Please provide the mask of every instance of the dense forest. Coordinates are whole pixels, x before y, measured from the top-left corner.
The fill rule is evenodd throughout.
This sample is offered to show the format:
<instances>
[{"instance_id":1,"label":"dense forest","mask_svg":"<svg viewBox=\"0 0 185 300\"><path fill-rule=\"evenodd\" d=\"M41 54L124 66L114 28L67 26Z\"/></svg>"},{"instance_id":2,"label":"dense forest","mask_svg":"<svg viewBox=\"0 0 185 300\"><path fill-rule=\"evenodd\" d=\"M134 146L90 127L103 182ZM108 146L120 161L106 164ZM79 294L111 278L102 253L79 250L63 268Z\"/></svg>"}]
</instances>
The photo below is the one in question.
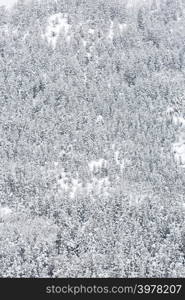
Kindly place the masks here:
<instances>
[{"instance_id":1,"label":"dense forest","mask_svg":"<svg viewBox=\"0 0 185 300\"><path fill-rule=\"evenodd\" d=\"M185 123L173 121L175 117L184 120L185 106L185 0L156 0L130 7L127 0L62 0L28 1L19 0L10 10L0 6L0 277L185 277L185 160L183 164L183 154L174 153L173 145L181 140L181 147L185 142Z\"/></svg>"}]
</instances>

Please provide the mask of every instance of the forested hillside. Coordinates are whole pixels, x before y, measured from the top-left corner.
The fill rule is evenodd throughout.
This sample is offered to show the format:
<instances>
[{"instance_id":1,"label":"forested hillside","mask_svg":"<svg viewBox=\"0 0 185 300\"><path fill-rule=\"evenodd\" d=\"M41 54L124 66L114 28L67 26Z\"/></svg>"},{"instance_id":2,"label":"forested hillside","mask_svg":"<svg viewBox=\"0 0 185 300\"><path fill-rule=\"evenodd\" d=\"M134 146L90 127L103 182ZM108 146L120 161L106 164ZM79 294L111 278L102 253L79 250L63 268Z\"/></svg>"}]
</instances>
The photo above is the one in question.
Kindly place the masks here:
<instances>
[{"instance_id":1,"label":"forested hillside","mask_svg":"<svg viewBox=\"0 0 185 300\"><path fill-rule=\"evenodd\" d=\"M42 1L34 0L27 2L20 0L14 7L8 10L4 7L0 7L0 277L185 277L185 115L185 0L176 0L147 1L131 7L126 0L70 0Z\"/></svg>"}]
</instances>

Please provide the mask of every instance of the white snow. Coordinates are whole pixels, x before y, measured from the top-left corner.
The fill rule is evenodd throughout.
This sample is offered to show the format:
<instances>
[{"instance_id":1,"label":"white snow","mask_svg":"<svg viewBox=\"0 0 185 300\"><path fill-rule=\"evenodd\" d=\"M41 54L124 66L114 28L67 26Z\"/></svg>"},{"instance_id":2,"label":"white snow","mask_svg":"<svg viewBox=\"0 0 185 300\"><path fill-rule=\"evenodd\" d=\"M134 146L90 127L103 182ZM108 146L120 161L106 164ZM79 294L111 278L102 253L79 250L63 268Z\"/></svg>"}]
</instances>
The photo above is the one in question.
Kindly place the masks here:
<instances>
[{"instance_id":1,"label":"white snow","mask_svg":"<svg viewBox=\"0 0 185 300\"><path fill-rule=\"evenodd\" d=\"M174 115L173 120L174 124L180 127L184 127L185 129L185 120L182 116Z\"/></svg>"},{"instance_id":2,"label":"white snow","mask_svg":"<svg viewBox=\"0 0 185 300\"><path fill-rule=\"evenodd\" d=\"M62 178L59 179L58 182L59 185L61 190L61 193L65 193L67 192L70 198L73 199L74 199L76 195L78 195L79 192L84 192L88 194L94 191L98 193L103 192L104 194L108 194L107 188L111 185L110 184L108 177L101 178L99 179L94 176L92 177L91 181L87 182L83 187L82 182L77 178L72 178L72 180L70 180L71 175L70 173L68 177L66 174L62 173Z\"/></svg>"},{"instance_id":3,"label":"white snow","mask_svg":"<svg viewBox=\"0 0 185 300\"><path fill-rule=\"evenodd\" d=\"M87 45L87 41L83 39L82 38L82 42L85 49Z\"/></svg>"},{"instance_id":4,"label":"white snow","mask_svg":"<svg viewBox=\"0 0 185 300\"><path fill-rule=\"evenodd\" d=\"M170 116L172 116L175 111L175 109L174 108L170 106L171 107L168 107L166 111L166 115L169 117Z\"/></svg>"},{"instance_id":5,"label":"white snow","mask_svg":"<svg viewBox=\"0 0 185 300\"><path fill-rule=\"evenodd\" d=\"M69 15L67 14L61 13L57 13L52 15L48 18L47 25L45 31L42 35L42 38L46 39L51 46L55 49L56 45L58 39L61 33L65 38L67 42L69 42L71 38L72 33L71 30L71 23L70 25L68 21ZM87 32L87 34L92 43L89 47L89 50L87 51L87 55L90 60L90 57L91 59L94 42L95 34L95 29L93 28L89 28ZM111 19L110 25L107 36L108 39L112 41L114 34L114 23ZM127 28L127 24L121 24L121 23L118 25L121 32L122 32ZM86 48L87 44L86 40L82 38L82 42L85 48ZM76 24L76 26L82 26L81 22L80 24Z\"/></svg>"},{"instance_id":6,"label":"white snow","mask_svg":"<svg viewBox=\"0 0 185 300\"><path fill-rule=\"evenodd\" d=\"M72 179L72 183L70 195L71 198L75 198L75 196L79 190L80 192L82 188L82 183L78 181L80 180L76 179Z\"/></svg>"},{"instance_id":7,"label":"white snow","mask_svg":"<svg viewBox=\"0 0 185 300\"><path fill-rule=\"evenodd\" d=\"M172 151L174 155L175 161L180 165L184 167L185 167L185 119L182 115L181 113L180 113L172 107L169 107L167 110L167 116L170 117L171 120L175 126L178 126L178 130L179 129L177 133L176 140L172 145Z\"/></svg>"},{"instance_id":8,"label":"white snow","mask_svg":"<svg viewBox=\"0 0 185 300\"><path fill-rule=\"evenodd\" d=\"M70 172L68 173L63 169L61 164L57 162L53 162L53 167L55 167L51 169L51 175L52 177L54 172L60 176L57 179L57 184L60 188L61 194L67 193L70 198L73 199L80 193L85 193L89 194L93 192L98 193L102 193L108 196L111 186L110 181L108 176L104 176L99 179L94 172L99 171L103 168L108 167L108 161L102 157L98 159L92 160L88 162L88 167L91 173L91 178L84 186L77 171L74 177ZM112 145L113 155L114 160L116 165L118 165L122 173L125 166L125 160L121 156L120 150L114 145Z\"/></svg>"},{"instance_id":9,"label":"white snow","mask_svg":"<svg viewBox=\"0 0 185 300\"><path fill-rule=\"evenodd\" d=\"M89 168L91 172L96 171L94 170L100 169L104 166L107 166L107 161L102 158L101 158L97 160L93 160L88 163Z\"/></svg>"},{"instance_id":10,"label":"white snow","mask_svg":"<svg viewBox=\"0 0 185 300\"><path fill-rule=\"evenodd\" d=\"M153 0L128 0L127 4L127 8L132 9L137 6L137 7L144 4L147 5L151 6L149 5L151 5ZM161 0L156 0L156 2L157 6L158 6Z\"/></svg>"},{"instance_id":11,"label":"white snow","mask_svg":"<svg viewBox=\"0 0 185 300\"><path fill-rule=\"evenodd\" d=\"M114 34L114 22L111 20L109 29L108 34L108 38L111 42L113 40ZM127 29L128 25L124 23L119 23L118 26L121 33L122 33Z\"/></svg>"},{"instance_id":12,"label":"white snow","mask_svg":"<svg viewBox=\"0 0 185 300\"><path fill-rule=\"evenodd\" d=\"M182 208L185 209L185 203L182 203Z\"/></svg>"},{"instance_id":13,"label":"white snow","mask_svg":"<svg viewBox=\"0 0 185 300\"><path fill-rule=\"evenodd\" d=\"M9 8L14 5L17 1L18 0L0 0L0 6L3 5L4 5L8 8Z\"/></svg>"},{"instance_id":14,"label":"white snow","mask_svg":"<svg viewBox=\"0 0 185 300\"><path fill-rule=\"evenodd\" d=\"M84 192L88 194L92 192L96 192L99 193L103 192L105 194L103 195L108 195L108 190L106 189L110 186L110 182L107 176L102 178L97 178L93 173L96 170L98 170L105 166L107 166L107 162L105 159L101 158L99 159L90 161L88 165L91 172L92 172L91 176L92 174L91 180L88 182L83 186L78 174L77 172L75 178L71 179L72 175L67 173L62 169L61 168L60 175L60 179L57 180L57 183L60 187L61 193L68 193L69 197L72 199L74 199L78 193L84 193ZM58 165L55 166L58 167Z\"/></svg>"},{"instance_id":15,"label":"white snow","mask_svg":"<svg viewBox=\"0 0 185 300\"><path fill-rule=\"evenodd\" d=\"M92 44L89 48L89 50L87 52L87 56L89 60L92 58L93 49L93 45Z\"/></svg>"},{"instance_id":16,"label":"white snow","mask_svg":"<svg viewBox=\"0 0 185 300\"><path fill-rule=\"evenodd\" d=\"M57 185L59 186L61 194L66 193L68 193L70 198L74 198L77 193L82 190L82 184L78 178L78 173L76 174L76 178L73 178L71 174L65 171L62 167L58 162L54 162L54 169L51 170L51 174L56 173L57 177ZM59 179L58 177L59 174Z\"/></svg>"},{"instance_id":17,"label":"white snow","mask_svg":"<svg viewBox=\"0 0 185 300\"><path fill-rule=\"evenodd\" d=\"M1 25L0 28L0 33L3 34L8 34L9 32L8 26L6 25Z\"/></svg>"},{"instance_id":18,"label":"white snow","mask_svg":"<svg viewBox=\"0 0 185 300\"><path fill-rule=\"evenodd\" d=\"M0 219L5 219L10 215L12 211L9 207L5 206L6 207L0 207Z\"/></svg>"},{"instance_id":19,"label":"white snow","mask_svg":"<svg viewBox=\"0 0 185 300\"><path fill-rule=\"evenodd\" d=\"M92 181L87 183L86 187L85 185L85 191L86 189L87 193L90 193L94 191L99 194L100 194L102 191L104 195L108 195L108 191L107 189L110 185L110 183L108 177L103 178L99 179L98 179L94 177L93 177Z\"/></svg>"},{"instance_id":20,"label":"white snow","mask_svg":"<svg viewBox=\"0 0 185 300\"><path fill-rule=\"evenodd\" d=\"M71 199L76 197L75 196L80 190L81 192L82 187L82 183L77 179L76 178L72 178L72 180L70 180L70 174L68 177L67 174L63 171L62 170L60 177L62 177L58 180L58 184L60 187L62 192L68 192Z\"/></svg>"},{"instance_id":21,"label":"white snow","mask_svg":"<svg viewBox=\"0 0 185 300\"><path fill-rule=\"evenodd\" d=\"M104 122L103 116L102 115L98 115L96 119L96 123L99 124L101 124L101 126Z\"/></svg>"},{"instance_id":22,"label":"white snow","mask_svg":"<svg viewBox=\"0 0 185 300\"><path fill-rule=\"evenodd\" d=\"M185 167L185 140L184 143L179 143L181 142L175 143L173 144L172 147L174 155L174 157L177 163L181 165L184 165Z\"/></svg>"},{"instance_id":23,"label":"white snow","mask_svg":"<svg viewBox=\"0 0 185 300\"><path fill-rule=\"evenodd\" d=\"M108 39L110 39L112 41L114 34L113 28L114 26L114 22L112 21L111 20L110 27L108 35Z\"/></svg>"},{"instance_id":24,"label":"white snow","mask_svg":"<svg viewBox=\"0 0 185 300\"><path fill-rule=\"evenodd\" d=\"M117 149L115 144L112 145L112 149L114 152L113 151L114 155L113 153L114 157L114 160L117 166L118 165L122 174L123 170L125 167L126 160L125 159L121 157L120 150L118 150L118 147Z\"/></svg>"},{"instance_id":25,"label":"white snow","mask_svg":"<svg viewBox=\"0 0 185 300\"><path fill-rule=\"evenodd\" d=\"M48 25L47 25L45 34L42 36L45 37L47 39L48 43L49 43L55 48L57 40L59 37L61 32L65 36L67 41L71 40L70 39L70 32L71 26L68 22L68 16L67 14L57 13L58 14L51 15L48 20Z\"/></svg>"},{"instance_id":26,"label":"white snow","mask_svg":"<svg viewBox=\"0 0 185 300\"><path fill-rule=\"evenodd\" d=\"M172 120L170 121L174 123L173 124L179 127L185 127L185 119L182 115L182 114L177 111L177 109L175 109L172 107L168 107L166 113L167 117Z\"/></svg>"},{"instance_id":27,"label":"white snow","mask_svg":"<svg viewBox=\"0 0 185 300\"><path fill-rule=\"evenodd\" d=\"M126 23L122 23L122 25L120 22L119 27L120 31L122 32L127 29L128 25Z\"/></svg>"},{"instance_id":28,"label":"white snow","mask_svg":"<svg viewBox=\"0 0 185 300\"><path fill-rule=\"evenodd\" d=\"M122 160L120 157L120 151L116 150L114 153L114 158L116 163L120 168L120 170L122 173L125 166L125 162L123 158Z\"/></svg>"},{"instance_id":29,"label":"white snow","mask_svg":"<svg viewBox=\"0 0 185 300\"><path fill-rule=\"evenodd\" d=\"M88 31L89 35L92 35L90 36L94 35L95 31L94 29L90 28Z\"/></svg>"},{"instance_id":30,"label":"white snow","mask_svg":"<svg viewBox=\"0 0 185 300\"><path fill-rule=\"evenodd\" d=\"M119 151L115 151L114 153L114 157L116 164L119 164Z\"/></svg>"},{"instance_id":31,"label":"white snow","mask_svg":"<svg viewBox=\"0 0 185 300\"><path fill-rule=\"evenodd\" d=\"M63 171L65 170L61 170L60 179L59 178L58 183L63 191L65 191L65 192L69 190L69 185L68 178L65 172Z\"/></svg>"}]
</instances>

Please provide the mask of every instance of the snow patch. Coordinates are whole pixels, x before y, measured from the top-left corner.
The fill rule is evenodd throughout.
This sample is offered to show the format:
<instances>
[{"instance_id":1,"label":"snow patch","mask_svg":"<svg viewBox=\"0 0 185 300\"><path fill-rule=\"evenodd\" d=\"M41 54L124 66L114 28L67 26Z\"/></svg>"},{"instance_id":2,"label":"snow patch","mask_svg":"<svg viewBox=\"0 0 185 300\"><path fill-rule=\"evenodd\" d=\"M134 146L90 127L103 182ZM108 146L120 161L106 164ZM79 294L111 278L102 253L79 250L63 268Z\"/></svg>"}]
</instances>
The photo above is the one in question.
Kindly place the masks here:
<instances>
[{"instance_id":1,"label":"snow patch","mask_svg":"<svg viewBox=\"0 0 185 300\"><path fill-rule=\"evenodd\" d=\"M61 170L60 179L59 178L58 183L62 190L66 192L69 190L69 185L68 178L65 171L63 170Z\"/></svg>"},{"instance_id":2,"label":"snow patch","mask_svg":"<svg viewBox=\"0 0 185 300\"><path fill-rule=\"evenodd\" d=\"M81 192L82 187L82 183L78 181L80 180L77 179L72 179L72 183L70 195L70 199L71 197L72 199L76 197L75 196L80 190Z\"/></svg>"},{"instance_id":3,"label":"snow patch","mask_svg":"<svg viewBox=\"0 0 185 300\"><path fill-rule=\"evenodd\" d=\"M88 31L89 35L91 35L91 36L95 34L95 29L90 28Z\"/></svg>"},{"instance_id":4,"label":"snow patch","mask_svg":"<svg viewBox=\"0 0 185 300\"><path fill-rule=\"evenodd\" d=\"M86 187L85 185L85 191L86 189L87 193L90 193L94 191L99 194L103 192L103 194L107 196L109 195L108 190L109 185L110 187L110 182L108 178L108 177L103 178L99 179L98 179L94 177L93 177L92 181L87 183Z\"/></svg>"},{"instance_id":5,"label":"snow patch","mask_svg":"<svg viewBox=\"0 0 185 300\"><path fill-rule=\"evenodd\" d=\"M98 115L96 119L96 124L103 125L104 124L104 120L102 115Z\"/></svg>"},{"instance_id":6,"label":"snow patch","mask_svg":"<svg viewBox=\"0 0 185 300\"><path fill-rule=\"evenodd\" d=\"M7 35L9 32L8 26L7 25L4 25L0 26L0 33L4 35Z\"/></svg>"},{"instance_id":7,"label":"snow patch","mask_svg":"<svg viewBox=\"0 0 185 300\"><path fill-rule=\"evenodd\" d=\"M119 167L122 174L124 167L125 169L125 163L126 163L125 159L121 157L120 150L117 149L115 144L112 145L112 149L114 152L113 151L114 155L113 153L114 157L114 160L117 166L118 165Z\"/></svg>"},{"instance_id":8,"label":"snow patch","mask_svg":"<svg viewBox=\"0 0 185 300\"><path fill-rule=\"evenodd\" d=\"M108 39L110 39L112 41L114 34L114 29L113 31L114 26L114 22L112 21L111 20L110 27L108 35Z\"/></svg>"},{"instance_id":9,"label":"snow patch","mask_svg":"<svg viewBox=\"0 0 185 300\"><path fill-rule=\"evenodd\" d=\"M182 203L182 208L185 209L185 203Z\"/></svg>"},{"instance_id":10,"label":"snow patch","mask_svg":"<svg viewBox=\"0 0 185 300\"><path fill-rule=\"evenodd\" d=\"M185 128L185 120L182 116L174 115L173 120L173 121L176 126L183 127Z\"/></svg>"},{"instance_id":11,"label":"snow patch","mask_svg":"<svg viewBox=\"0 0 185 300\"><path fill-rule=\"evenodd\" d=\"M62 169L56 172L60 172L59 179L57 180L57 184L59 187L61 192L64 193L68 193L70 198L72 199L75 198L76 194L80 191L81 191L82 187L82 183L80 182L78 178L78 174L77 173L77 178L72 178L71 180L71 175L73 174L66 173L64 169L60 168ZM56 165L54 166L59 167L59 164L57 163L54 164Z\"/></svg>"},{"instance_id":12,"label":"snow patch","mask_svg":"<svg viewBox=\"0 0 185 300\"><path fill-rule=\"evenodd\" d=\"M120 31L122 32L127 29L128 25L126 23L122 23L122 25L120 22L119 27Z\"/></svg>"},{"instance_id":13,"label":"snow patch","mask_svg":"<svg viewBox=\"0 0 185 300\"><path fill-rule=\"evenodd\" d=\"M101 158L97 160L93 160L88 163L89 168L91 172L93 172L99 169L103 169L102 168L107 166L107 161L102 158Z\"/></svg>"},{"instance_id":14,"label":"snow patch","mask_svg":"<svg viewBox=\"0 0 185 300\"><path fill-rule=\"evenodd\" d=\"M172 108L174 107L169 107L167 110L167 117L169 117L172 123L179 128L176 138L176 143L175 141L172 145L172 151L174 155L175 161L180 165L184 167L185 167L185 119L182 115L182 114L177 111L179 110Z\"/></svg>"},{"instance_id":15,"label":"snow patch","mask_svg":"<svg viewBox=\"0 0 185 300\"><path fill-rule=\"evenodd\" d=\"M111 20L109 29L108 34L108 38L111 42L113 40L114 36L114 22L112 21ZM124 23L120 23L119 22L118 27L120 31L120 33L122 33L127 29L128 25Z\"/></svg>"},{"instance_id":16,"label":"snow patch","mask_svg":"<svg viewBox=\"0 0 185 300\"><path fill-rule=\"evenodd\" d=\"M48 20L48 25L47 25L45 34L42 36L45 37L47 39L48 43L52 45L55 48L57 40L59 37L61 32L62 33L63 33L66 38L67 41L71 40L70 39L70 32L71 26L68 22L68 16L67 14L57 13L58 14L51 15Z\"/></svg>"},{"instance_id":17,"label":"snow patch","mask_svg":"<svg viewBox=\"0 0 185 300\"><path fill-rule=\"evenodd\" d=\"M134 7L138 7L144 5L152 6L151 5L153 0L128 0L126 8L127 7L129 9L133 9ZM156 0L157 7L158 5L159 7L160 0Z\"/></svg>"},{"instance_id":18,"label":"snow patch","mask_svg":"<svg viewBox=\"0 0 185 300\"><path fill-rule=\"evenodd\" d=\"M83 39L82 38L82 43L84 47L85 49L87 45L87 41Z\"/></svg>"},{"instance_id":19,"label":"snow patch","mask_svg":"<svg viewBox=\"0 0 185 300\"><path fill-rule=\"evenodd\" d=\"M173 144L172 147L174 155L174 157L176 161L179 165L183 165L185 168L185 140L184 143L182 143L178 142Z\"/></svg>"},{"instance_id":20,"label":"snow patch","mask_svg":"<svg viewBox=\"0 0 185 300\"><path fill-rule=\"evenodd\" d=\"M3 220L5 219L11 214L12 210L8 207L7 206L5 207L0 207L0 219L4 219Z\"/></svg>"}]
</instances>

